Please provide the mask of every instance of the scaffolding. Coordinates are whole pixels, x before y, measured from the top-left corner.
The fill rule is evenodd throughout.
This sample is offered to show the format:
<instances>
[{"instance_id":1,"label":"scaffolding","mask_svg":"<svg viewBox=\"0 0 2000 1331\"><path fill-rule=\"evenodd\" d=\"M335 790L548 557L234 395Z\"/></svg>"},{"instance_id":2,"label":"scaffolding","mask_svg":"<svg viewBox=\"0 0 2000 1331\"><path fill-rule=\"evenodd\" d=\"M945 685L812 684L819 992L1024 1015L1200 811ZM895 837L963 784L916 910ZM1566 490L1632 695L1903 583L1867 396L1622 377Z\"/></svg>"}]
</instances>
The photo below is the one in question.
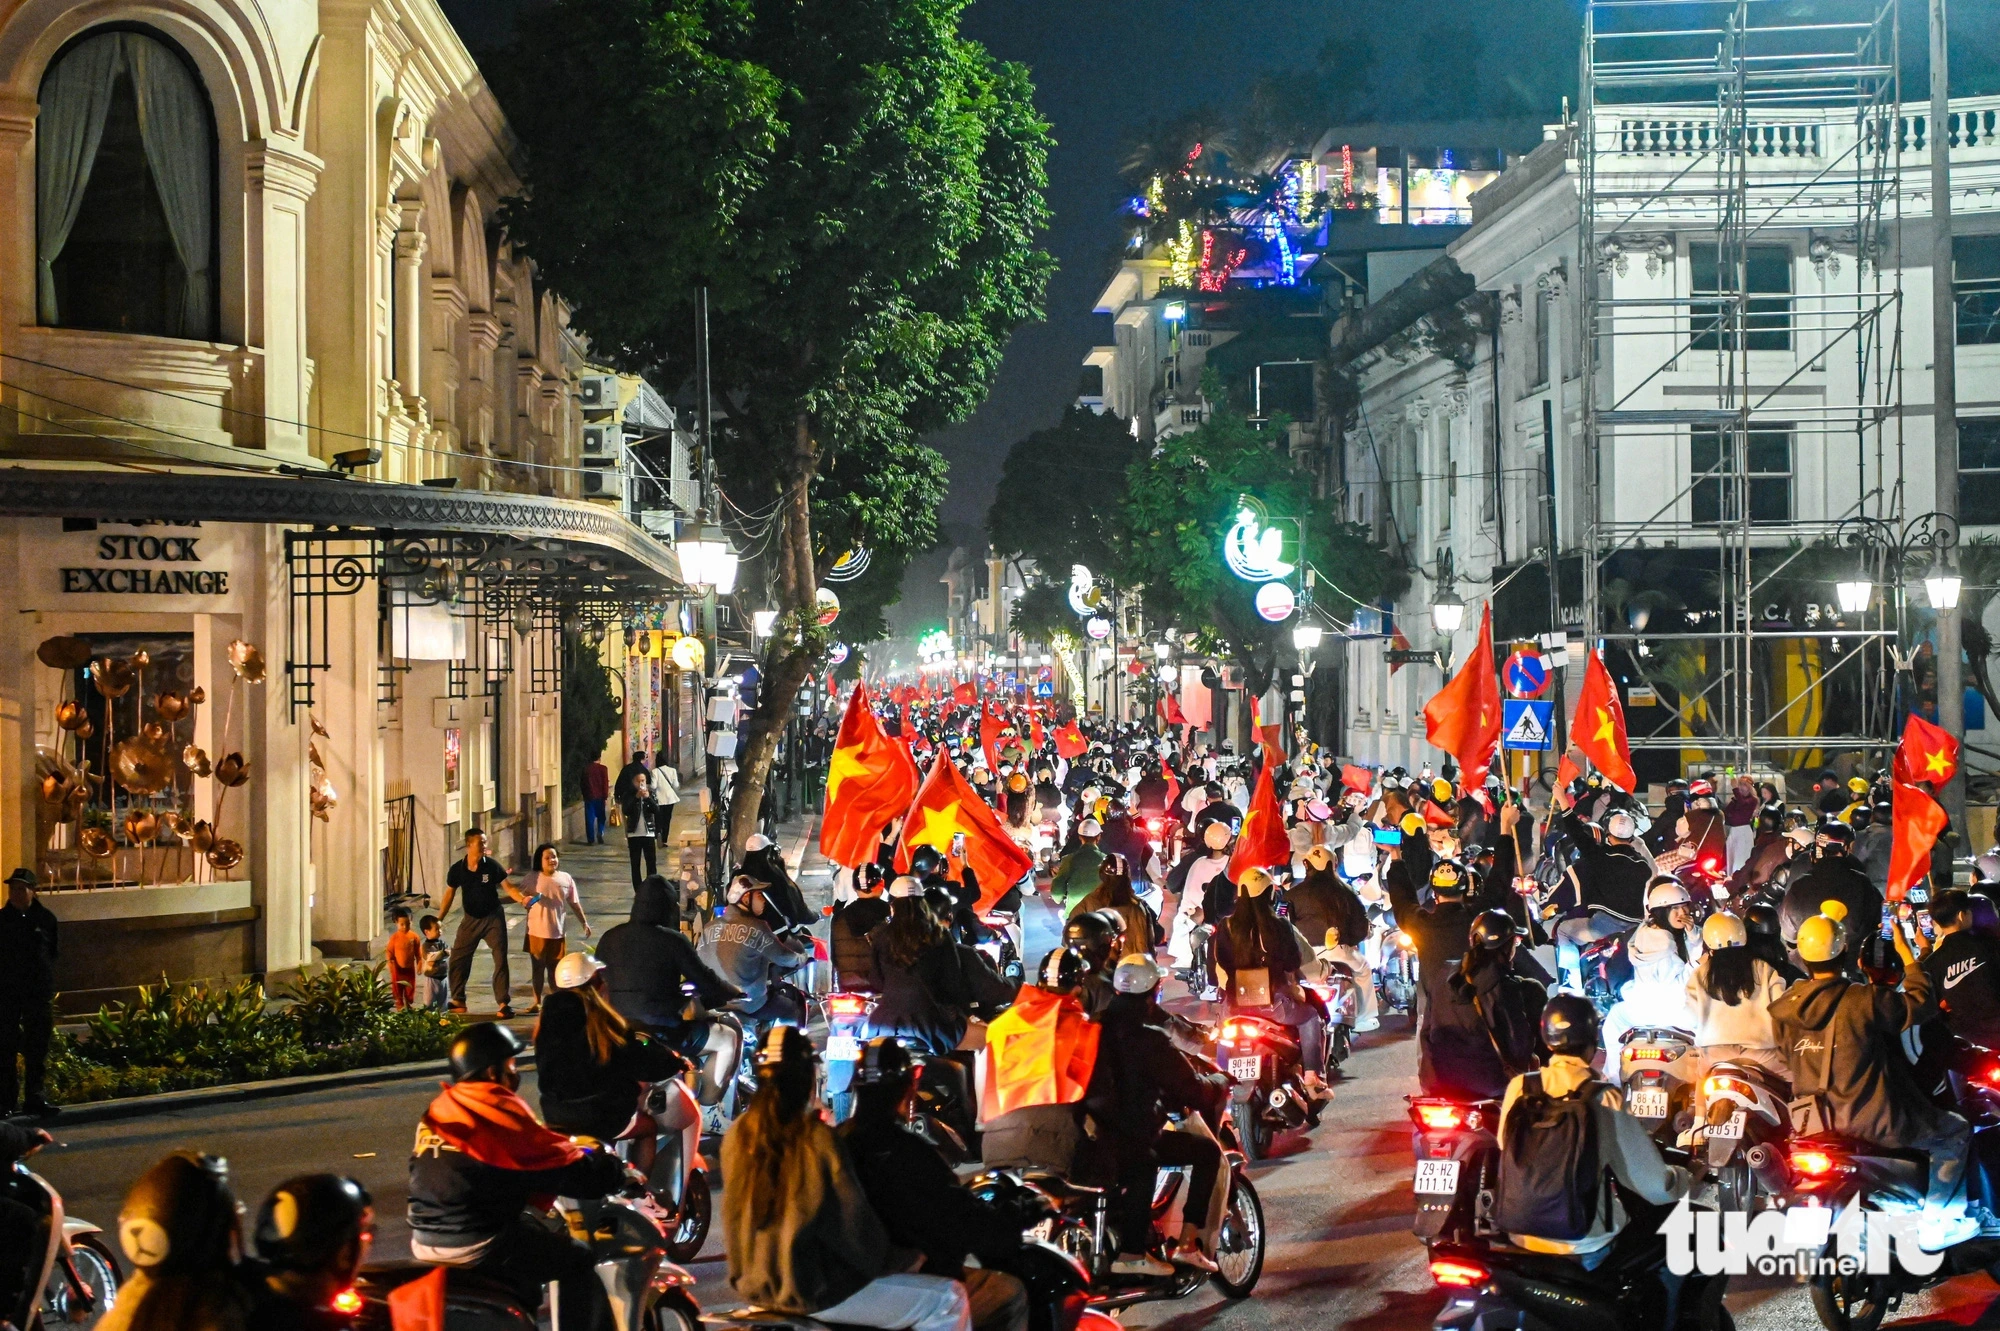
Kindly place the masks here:
<instances>
[{"instance_id":1,"label":"scaffolding","mask_svg":"<svg viewBox=\"0 0 2000 1331\"><path fill-rule=\"evenodd\" d=\"M1582 448L1576 545L1582 558L1583 632L1627 679L1674 695L1673 706L1627 710L1634 750L1677 750L1706 767L1767 772L1823 763L1831 752L1878 748L1888 736L1902 600L1849 615L1797 593L1840 559L1854 561L1855 533L1902 519L1900 153L1919 148L1921 128L1900 117L1895 0L1817 0L1806 23L1790 0L1587 0L1575 148L1580 194L1578 369Z\"/></svg>"}]
</instances>

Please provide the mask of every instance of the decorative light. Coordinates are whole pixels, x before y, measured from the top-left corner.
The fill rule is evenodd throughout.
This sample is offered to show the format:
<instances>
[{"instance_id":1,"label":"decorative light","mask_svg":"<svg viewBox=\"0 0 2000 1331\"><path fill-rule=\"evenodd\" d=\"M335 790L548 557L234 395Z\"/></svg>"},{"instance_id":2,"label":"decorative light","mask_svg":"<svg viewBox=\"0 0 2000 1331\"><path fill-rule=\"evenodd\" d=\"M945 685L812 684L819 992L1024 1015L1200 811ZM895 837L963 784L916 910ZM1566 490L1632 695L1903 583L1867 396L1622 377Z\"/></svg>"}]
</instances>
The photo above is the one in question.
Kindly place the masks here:
<instances>
[{"instance_id":1,"label":"decorative light","mask_svg":"<svg viewBox=\"0 0 2000 1331\"><path fill-rule=\"evenodd\" d=\"M1247 581L1261 582L1288 577L1296 566L1282 558L1284 541L1282 528L1265 525L1265 516L1253 502L1247 501L1240 506L1235 520L1224 535L1223 550L1225 562L1234 575Z\"/></svg>"},{"instance_id":2,"label":"decorative light","mask_svg":"<svg viewBox=\"0 0 2000 1331\"><path fill-rule=\"evenodd\" d=\"M838 666L844 663L848 659L850 652L848 645L843 642L835 642L828 648L828 660L831 665Z\"/></svg>"},{"instance_id":3,"label":"decorative light","mask_svg":"<svg viewBox=\"0 0 2000 1331\"><path fill-rule=\"evenodd\" d=\"M837 620L841 611L841 607L838 597L831 588L823 587L817 590L815 597L816 619L821 627L829 626Z\"/></svg>"},{"instance_id":4,"label":"decorative light","mask_svg":"<svg viewBox=\"0 0 2000 1331\"><path fill-rule=\"evenodd\" d=\"M1301 620L1292 633L1293 642L1296 649L1303 653L1315 650L1321 645L1323 630L1319 625L1308 620Z\"/></svg>"},{"instance_id":5,"label":"decorative light","mask_svg":"<svg viewBox=\"0 0 2000 1331\"><path fill-rule=\"evenodd\" d=\"M1173 652L1173 646L1171 642L1163 640L1155 644L1154 651L1157 661L1164 662L1170 660Z\"/></svg>"},{"instance_id":6,"label":"decorative light","mask_svg":"<svg viewBox=\"0 0 2000 1331\"><path fill-rule=\"evenodd\" d=\"M1085 626L1087 634L1094 640L1101 641L1109 636L1112 626L1109 620L1100 615L1094 615L1087 622Z\"/></svg>"},{"instance_id":7,"label":"decorative light","mask_svg":"<svg viewBox=\"0 0 2000 1331\"><path fill-rule=\"evenodd\" d=\"M684 636L675 640L671 650L672 660L678 668L688 671L699 671L703 667L705 655L704 647L700 639L690 636Z\"/></svg>"},{"instance_id":8,"label":"decorative light","mask_svg":"<svg viewBox=\"0 0 2000 1331\"><path fill-rule=\"evenodd\" d=\"M1071 570L1071 578L1067 595L1068 603L1073 612L1084 617L1092 616L1103 596L1095 587L1095 575L1083 564L1074 564Z\"/></svg>"},{"instance_id":9,"label":"decorative light","mask_svg":"<svg viewBox=\"0 0 2000 1331\"><path fill-rule=\"evenodd\" d=\"M778 612L774 609L761 609L753 612L752 618L754 634L758 637L765 637L770 636L776 620Z\"/></svg>"},{"instance_id":10,"label":"decorative light","mask_svg":"<svg viewBox=\"0 0 2000 1331\"><path fill-rule=\"evenodd\" d=\"M1255 593L1254 602L1258 615L1268 622L1279 623L1290 617L1296 608L1296 598L1290 587L1285 582L1273 581L1260 585Z\"/></svg>"},{"instance_id":11,"label":"decorative light","mask_svg":"<svg viewBox=\"0 0 2000 1331\"><path fill-rule=\"evenodd\" d=\"M1169 323L1180 323L1186 319L1187 310L1186 303L1181 301L1174 301L1166 304L1162 311L1162 319Z\"/></svg>"},{"instance_id":12,"label":"decorative light","mask_svg":"<svg viewBox=\"0 0 2000 1331\"><path fill-rule=\"evenodd\" d=\"M681 537L675 544L683 575L691 584L699 586L717 586L721 579L722 561L731 554L727 536L718 525L702 520ZM730 580L733 586L734 567L730 571Z\"/></svg>"},{"instance_id":13,"label":"decorative light","mask_svg":"<svg viewBox=\"0 0 2000 1331\"><path fill-rule=\"evenodd\" d=\"M1434 627L1439 634L1450 634L1456 632L1463 623L1466 610L1465 602L1453 591L1447 588L1434 599L1431 610Z\"/></svg>"},{"instance_id":14,"label":"decorative light","mask_svg":"<svg viewBox=\"0 0 2000 1331\"><path fill-rule=\"evenodd\" d=\"M1948 610L1957 609L1962 588L1962 578L1946 557L1941 555L1938 560L1926 574L1924 581L1931 605L1934 609Z\"/></svg>"},{"instance_id":15,"label":"decorative light","mask_svg":"<svg viewBox=\"0 0 2000 1331\"><path fill-rule=\"evenodd\" d=\"M1866 610L1872 598L1873 585L1867 578L1837 582L1835 590L1839 609L1846 614L1860 614Z\"/></svg>"}]
</instances>

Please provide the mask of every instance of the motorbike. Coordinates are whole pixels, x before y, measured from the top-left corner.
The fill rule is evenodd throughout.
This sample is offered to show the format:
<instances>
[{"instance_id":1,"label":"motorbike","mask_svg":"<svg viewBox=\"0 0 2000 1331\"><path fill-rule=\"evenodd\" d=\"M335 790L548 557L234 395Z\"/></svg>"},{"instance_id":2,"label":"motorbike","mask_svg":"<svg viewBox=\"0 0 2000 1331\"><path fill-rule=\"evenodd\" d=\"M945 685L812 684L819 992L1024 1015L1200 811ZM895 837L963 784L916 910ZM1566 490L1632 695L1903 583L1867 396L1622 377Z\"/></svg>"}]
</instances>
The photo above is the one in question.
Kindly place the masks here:
<instances>
[{"instance_id":1,"label":"motorbike","mask_svg":"<svg viewBox=\"0 0 2000 1331\"><path fill-rule=\"evenodd\" d=\"M1242 1150L1250 1161L1267 1157L1276 1133L1318 1124L1321 1106L1305 1091L1301 1050L1294 1029L1269 1019L1244 1012L1225 1018L1216 1029L1214 1062L1232 1081L1229 1094L1230 1115Z\"/></svg>"},{"instance_id":2,"label":"motorbike","mask_svg":"<svg viewBox=\"0 0 2000 1331\"><path fill-rule=\"evenodd\" d=\"M1625 1035L1619 1054L1625 1113L1647 1122L1656 1140L1668 1146L1693 1125L1693 1088L1677 1070L1679 1060L1691 1050L1693 1036L1689 1032L1668 1027L1635 1027Z\"/></svg>"},{"instance_id":3,"label":"motorbike","mask_svg":"<svg viewBox=\"0 0 2000 1331\"><path fill-rule=\"evenodd\" d=\"M827 1029L823 1060L825 1102L833 1114L836 1123L845 1121L853 1112L852 1082L854 1070L860 1059L864 1033L876 1000L873 995L847 992L833 992L824 1001Z\"/></svg>"},{"instance_id":4,"label":"motorbike","mask_svg":"<svg viewBox=\"0 0 2000 1331\"><path fill-rule=\"evenodd\" d=\"M100 1226L66 1214L61 1193L22 1161L16 1161L0 1178L0 1196L26 1207L40 1219L39 1257L32 1248L25 1256L32 1264L20 1308L0 1308L0 1319L22 1327L56 1331L89 1327L114 1306L123 1279L119 1262Z\"/></svg>"},{"instance_id":5,"label":"motorbike","mask_svg":"<svg viewBox=\"0 0 2000 1331\"><path fill-rule=\"evenodd\" d=\"M1413 1012L1419 985L1418 957L1413 936L1390 925L1379 925L1373 938L1375 954L1379 959L1374 978L1383 1009L1406 1013Z\"/></svg>"},{"instance_id":6,"label":"motorbike","mask_svg":"<svg viewBox=\"0 0 2000 1331\"><path fill-rule=\"evenodd\" d=\"M1632 931L1628 929L1584 944L1579 950L1579 968L1583 996L1589 1000L1602 1019L1618 1001L1624 987L1634 976L1628 945Z\"/></svg>"},{"instance_id":7,"label":"motorbike","mask_svg":"<svg viewBox=\"0 0 2000 1331\"><path fill-rule=\"evenodd\" d=\"M615 1325L623 1331L700 1331L702 1313L694 1297L694 1276L667 1259L668 1235L630 1200L616 1195L600 1199L557 1198L554 1210L573 1236L590 1248L611 1303ZM477 1272L445 1267L445 1319L437 1331L539 1331L539 1309L525 1306L511 1285ZM392 1331L389 1294L439 1269L413 1260L364 1266L354 1287L360 1306L353 1322L358 1331Z\"/></svg>"},{"instance_id":8,"label":"motorbike","mask_svg":"<svg viewBox=\"0 0 2000 1331\"><path fill-rule=\"evenodd\" d=\"M1023 933L1017 912L989 911L979 917L980 923L991 933L991 937L977 944L978 950L985 955L1000 975L1018 984L1024 977L1022 957Z\"/></svg>"},{"instance_id":9,"label":"motorbike","mask_svg":"<svg viewBox=\"0 0 2000 1331\"><path fill-rule=\"evenodd\" d=\"M1625 1248L1593 1272L1569 1257L1529 1252L1508 1246L1472 1247L1440 1244L1432 1249L1429 1266L1433 1279L1450 1297L1433 1322L1434 1331L1491 1331L1502 1326L1512 1331L1733 1331L1734 1320L1723 1303L1728 1277L1692 1274L1683 1281L1677 1312L1671 1324L1658 1273L1665 1264L1665 1239L1655 1235L1650 1241Z\"/></svg>"},{"instance_id":10,"label":"motorbike","mask_svg":"<svg viewBox=\"0 0 2000 1331\"><path fill-rule=\"evenodd\" d=\"M685 1081L676 1079L651 1086L642 1109L657 1124L656 1151L646 1185L668 1239L667 1254L675 1262L688 1262L698 1256L707 1238L712 1220L712 1187L700 1147L702 1116L698 1099ZM632 1140L620 1140L612 1144L620 1158L630 1163Z\"/></svg>"},{"instance_id":11,"label":"motorbike","mask_svg":"<svg viewBox=\"0 0 2000 1331\"><path fill-rule=\"evenodd\" d=\"M1697 1134L1706 1153L1718 1210L1751 1212L1778 1204L1786 1189L1785 1148L1790 1135L1789 1090L1775 1074L1755 1063L1718 1062L1711 1067L1701 1086L1702 1107L1688 1144L1694 1150Z\"/></svg>"},{"instance_id":12,"label":"motorbike","mask_svg":"<svg viewBox=\"0 0 2000 1331\"><path fill-rule=\"evenodd\" d=\"M1498 1170L1499 1101L1485 1100L1464 1102L1440 1097L1406 1096L1413 1128L1415 1155L1413 1189L1418 1207L1412 1233L1426 1242L1471 1243L1491 1236L1490 1216Z\"/></svg>"},{"instance_id":13,"label":"motorbike","mask_svg":"<svg viewBox=\"0 0 2000 1331\"><path fill-rule=\"evenodd\" d=\"M1325 1067L1329 1075L1337 1071L1352 1053L1352 1040L1357 1020L1360 996L1359 982L1350 965L1331 957L1325 948L1318 951L1323 968L1322 978L1301 980L1301 985L1315 994L1327 1009Z\"/></svg>"}]
</instances>

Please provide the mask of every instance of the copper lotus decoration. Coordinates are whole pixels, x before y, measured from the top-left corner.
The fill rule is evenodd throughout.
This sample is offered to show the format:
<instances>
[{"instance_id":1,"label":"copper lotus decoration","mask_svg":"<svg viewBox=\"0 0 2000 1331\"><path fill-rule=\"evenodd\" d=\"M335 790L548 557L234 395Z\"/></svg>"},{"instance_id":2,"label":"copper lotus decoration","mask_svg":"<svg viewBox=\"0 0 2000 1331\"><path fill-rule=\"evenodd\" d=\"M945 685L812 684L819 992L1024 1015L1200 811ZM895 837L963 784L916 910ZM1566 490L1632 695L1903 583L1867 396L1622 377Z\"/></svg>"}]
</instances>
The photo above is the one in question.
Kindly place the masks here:
<instances>
[{"instance_id":1,"label":"copper lotus decoration","mask_svg":"<svg viewBox=\"0 0 2000 1331\"><path fill-rule=\"evenodd\" d=\"M215 779L226 788L234 788L242 785L247 781L250 764L240 752L231 752L215 763L214 771Z\"/></svg>"},{"instance_id":2,"label":"copper lotus decoration","mask_svg":"<svg viewBox=\"0 0 2000 1331\"><path fill-rule=\"evenodd\" d=\"M62 804L68 782L61 776L54 773L43 775L40 783L41 797L44 803L55 805Z\"/></svg>"},{"instance_id":3,"label":"copper lotus decoration","mask_svg":"<svg viewBox=\"0 0 2000 1331\"><path fill-rule=\"evenodd\" d=\"M112 751L111 772L117 784L133 794L151 794L163 788L173 779L173 763L164 747L143 738L132 738L119 743Z\"/></svg>"},{"instance_id":4,"label":"copper lotus decoration","mask_svg":"<svg viewBox=\"0 0 2000 1331\"><path fill-rule=\"evenodd\" d=\"M212 770L209 757L198 745L190 744L184 747L181 756L182 763L197 777L208 777Z\"/></svg>"},{"instance_id":5,"label":"copper lotus decoration","mask_svg":"<svg viewBox=\"0 0 2000 1331\"><path fill-rule=\"evenodd\" d=\"M175 692L167 691L159 694L155 700L155 709L158 716L164 721L170 723L177 720L188 712L190 704L184 696Z\"/></svg>"},{"instance_id":6,"label":"copper lotus decoration","mask_svg":"<svg viewBox=\"0 0 2000 1331\"><path fill-rule=\"evenodd\" d=\"M315 771L309 790L309 798L312 816L324 821L330 821L330 815L338 803L338 795L324 771Z\"/></svg>"},{"instance_id":7,"label":"copper lotus decoration","mask_svg":"<svg viewBox=\"0 0 2000 1331\"><path fill-rule=\"evenodd\" d=\"M250 683L262 683L266 672L266 665L261 651L257 646L240 639L235 639L228 644L228 658L234 672L238 678Z\"/></svg>"},{"instance_id":8,"label":"copper lotus decoration","mask_svg":"<svg viewBox=\"0 0 2000 1331\"><path fill-rule=\"evenodd\" d=\"M177 811L168 810L160 813L158 817L161 833L166 837L176 841L185 840L188 829L188 824Z\"/></svg>"},{"instance_id":9,"label":"copper lotus decoration","mask_svg":"<svg viewBox=\"0 0 2000 1331\"><path fill-rule=\"evenodd\" d=\"M145 809L132 809L126 814L123 825L127 840L133 844L151 843L159 833L160 823L159 817L153 812Z\"/></svg>"},{"instance_id":10,"label":"copper lotus decoration","mask_svg":"<svg viewBox=\"0 0 2000 1331\"><path fill-rule=\"evenodd\" d=\"M317 737L330 738L330 734L314 713L309 713L309 718L312 734Z\"/></svg>"},{"instance_id":11,"label":"copper lotus decoration","mask_svg":"<svg viewBox=\"0 0 2000 1331\"><path fill-rule=\"evenodd\" d=\"M109 698L121 698L132 689L137 681L137 675L132 663L107 657L99 659L91 664L92 683L100 695Z\"/></svg>"},{"instance_id":12,"label":"copper lotus decoration","mask_svg":"<svg viewBox=\"0 0 2000 1331\"><path fill-rule=\"evenodd\" d=\"M72 700L59 704L55 712L55 718L60 728L70 731L79 731L90 724L87 710L81 702Z\"/></svg>"},{"instance_id":13,"label":"copper lotus decoration","mask_svg":"<svg viewBox=\"0 0 2000 1331\"><path fill-rule=\"evenodd\" d=\"M164 746L169 737L169 733L166 727L158 722L154 721L145 723L140 730L140 736L149 743Z\"/></svg>"},{"instance_id":14,"label":"copper lotus decoration","mask_svg":"<svg viewBox=\"0 0 2000 1331\"><path fill-rule=\"evenodd\" d=\"M197 820L184 829L186 839L196 852L205 854L215 843L215 830L211 824L204 820Z\"/></svg>"},{"instance_id":15,"label":"copper lotus decoration","mask_svg":"<svg viewBox=\"0 0 2000 1331\"><path fill-rule=\"evenodd\" d=\"M92 655L90 644L81 638L67 635L58 635L46 639L38 645L36 652L38 660L49 667L60 670L74 670L88 664Z\"/></svg>"},{"instance_id":16,"label":"copper lotus decoration","mask_svg":"<svg viewBox=\"0 0 2000 1331\"><path fill-rule=\"evenodd\" d=\"M115 847L110 833L101 827L91 827L83 830L79 837L79 845L85 854L97 859L104 859L111 856Z\"/></svg>"},{"instance_id":17,"label":"copper lotus decoration","mask_svg":"<svg viewBox=\"0 0 2000 1331\"><path fill-rule=\"evenodd\" d=\"M203 704L206 700L205 688L196 685L190 692L186 698L191 707Z\"/></svg>"},{"instance_id":18,"label":"copper lotus decoration","mask_svg":"<svg viewBox=\"0 0 2000 1331\"><path fill-rule=\"evenodd\" d=\"M232 839L223 838L215 840L213 844L205 853L206 861L216 870L226 872L238 866L244 860L244 850L240 843Z\"/></svg>"}]
</instances>

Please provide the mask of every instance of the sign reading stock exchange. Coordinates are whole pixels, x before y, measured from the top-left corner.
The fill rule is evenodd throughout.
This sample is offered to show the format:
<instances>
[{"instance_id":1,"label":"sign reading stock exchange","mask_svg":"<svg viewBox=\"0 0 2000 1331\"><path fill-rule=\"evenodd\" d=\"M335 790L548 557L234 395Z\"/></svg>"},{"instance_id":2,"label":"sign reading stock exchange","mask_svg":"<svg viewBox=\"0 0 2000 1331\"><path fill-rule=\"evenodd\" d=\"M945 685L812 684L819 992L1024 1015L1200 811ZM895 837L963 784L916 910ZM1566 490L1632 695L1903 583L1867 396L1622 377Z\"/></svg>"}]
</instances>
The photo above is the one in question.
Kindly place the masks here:
<instances>
[{"instance_id":1,"label":"sign reading stock exchange","mask_svg":"<svg viewBox=\"0 0 2000 1331\"><path fill-rule=\"evenodd\" d=\"M165 532L144 529L134 532L66 533L55 542L52 561L60 594L113 596L137 609L176 607L185 598L216 598L230 594L233 541L219 532L188 526Z\"/></svg>"}]
</instances>

